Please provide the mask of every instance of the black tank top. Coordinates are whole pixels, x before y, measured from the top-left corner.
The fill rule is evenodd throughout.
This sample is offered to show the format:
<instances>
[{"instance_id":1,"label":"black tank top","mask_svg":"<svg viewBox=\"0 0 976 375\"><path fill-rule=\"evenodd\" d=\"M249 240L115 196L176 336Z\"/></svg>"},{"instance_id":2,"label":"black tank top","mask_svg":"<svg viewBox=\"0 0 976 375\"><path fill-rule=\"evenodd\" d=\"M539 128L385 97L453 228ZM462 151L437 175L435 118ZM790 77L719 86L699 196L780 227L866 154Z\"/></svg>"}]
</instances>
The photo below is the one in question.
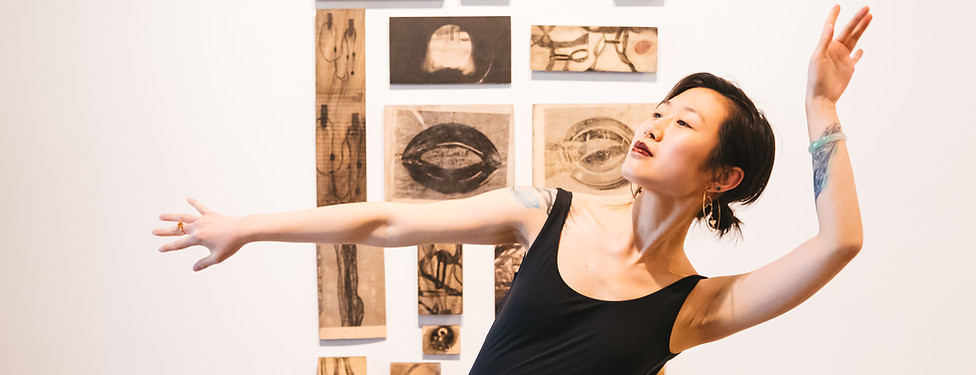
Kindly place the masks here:
<instances>
[{"instance_id":1,"label":"black tank top","mask_svg":"<svg viewBox=\"0 0 976 375\"><path fill-rule=\"evenodd\" d=\"M696 275L688 276L658 291L639 298L622 301L603 301L583 296L569 287L559 273L557 265L557 250L562 230L572 202L572 193L559 189L551 212L539 235L528 251L513 282L508 299L492 326L471 371L471 375L559 374L614 375L633 375L656 374L666 362L677 355L669 351L671 331L680 308L689 293L703 277Z\"/></svg>"}]
</instances>

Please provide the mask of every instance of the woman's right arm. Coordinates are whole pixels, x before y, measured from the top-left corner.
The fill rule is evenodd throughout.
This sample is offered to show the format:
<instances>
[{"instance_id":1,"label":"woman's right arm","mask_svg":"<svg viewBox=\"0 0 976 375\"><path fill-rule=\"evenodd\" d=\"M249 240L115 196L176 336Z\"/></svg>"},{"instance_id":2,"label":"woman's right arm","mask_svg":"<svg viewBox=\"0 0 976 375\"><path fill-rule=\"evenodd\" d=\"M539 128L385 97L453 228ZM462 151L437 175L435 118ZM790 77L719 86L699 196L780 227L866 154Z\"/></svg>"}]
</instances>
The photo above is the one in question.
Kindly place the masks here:
<instances>
[{"instance_id":1,"label":"woman's right arm","mask_svg":"<svg viewBox=\"0 0 976 375\"><path fill-rule=\"evenodd\" d=\"M233 217L214 212L192 198L187 200L200 214L160 214L160 220L183 223L179 226L157 229L152 232L158 236L179 236L178 240L163 245L159 250L165 252L200 245L209 249L211 254L194 264L194 270L198 271L227 259L249 242L268 241L326 243L354 243L385 247L393 247L427 243L497 244L519 242L527 247L544 223L555 196L555 190L530 187L518 187L496 190L470 198L424 203L367 202L327 206L291 212Z\"/></svg>"}]
</instances>

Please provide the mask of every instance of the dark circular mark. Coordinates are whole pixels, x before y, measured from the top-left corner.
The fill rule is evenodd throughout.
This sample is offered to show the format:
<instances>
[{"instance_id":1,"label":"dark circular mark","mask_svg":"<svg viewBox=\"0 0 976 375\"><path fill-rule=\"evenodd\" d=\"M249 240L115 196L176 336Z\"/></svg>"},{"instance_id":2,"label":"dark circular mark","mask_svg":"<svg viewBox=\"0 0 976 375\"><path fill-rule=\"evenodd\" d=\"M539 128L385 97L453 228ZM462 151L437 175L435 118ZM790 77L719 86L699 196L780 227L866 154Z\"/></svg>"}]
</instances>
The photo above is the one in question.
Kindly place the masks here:
<instances>
[{"instance_id":1,"label":"dark circular mark","mask_svg":"<svg viewBox=\"0 0 976 375\"><path fill-rule=\"evenodd\" d=\"M471 126L455 123L446 123L433 126L418 133L406 146L401 157L401 162L412 179L423 186L445 194L468 193L484 184L494 171L501 167L501 159L495 146L487 136Z\"/></svg>"}]
</instances>

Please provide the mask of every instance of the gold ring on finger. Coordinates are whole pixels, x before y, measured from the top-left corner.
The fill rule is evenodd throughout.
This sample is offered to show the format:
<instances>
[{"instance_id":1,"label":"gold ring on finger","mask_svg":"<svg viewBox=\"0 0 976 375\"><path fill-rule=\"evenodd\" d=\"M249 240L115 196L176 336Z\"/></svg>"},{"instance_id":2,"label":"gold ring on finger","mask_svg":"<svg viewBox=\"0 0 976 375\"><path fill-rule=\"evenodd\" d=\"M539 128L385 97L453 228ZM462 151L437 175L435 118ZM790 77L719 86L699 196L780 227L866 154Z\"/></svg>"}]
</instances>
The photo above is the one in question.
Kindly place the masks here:
<instances>
[{"instance_id":1,"label":"gold ring on finger","mask_svg":"<svg viewBox=\"0 0 976 375\"><path fill-rule=\"evenodd\" d=\"M177 225L177 227L182 234L185 235L186 233L184 229L184 224L183 222L179 222Z\"/></svg>"}]
</instances>

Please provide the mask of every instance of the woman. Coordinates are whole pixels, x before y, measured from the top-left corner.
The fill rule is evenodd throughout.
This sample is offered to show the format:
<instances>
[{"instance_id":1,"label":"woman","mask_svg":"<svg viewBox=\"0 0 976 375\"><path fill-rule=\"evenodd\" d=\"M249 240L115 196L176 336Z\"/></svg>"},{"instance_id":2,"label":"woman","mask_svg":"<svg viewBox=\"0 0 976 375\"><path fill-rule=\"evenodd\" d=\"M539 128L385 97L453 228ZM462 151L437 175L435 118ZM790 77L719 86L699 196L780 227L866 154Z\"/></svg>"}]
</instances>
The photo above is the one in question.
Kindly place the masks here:
<instances>
[{"instance_id":1,"label":"woman","mask_svg":"<svg viewBox=\"0 0 976 375\"><path fill-rule=\"evenodd\" d=\"M277 241L366 244L389 247L423 243L458 243L489 244L519 242L529 249L508 301L489 332L471 374L603 373L624 374L653 374L677 353L759 324L792 309L815 293L860 251L862 239L861 221L850 162L835 105L848 84L862 50L852 51L872 17L867 7L860 10L834 40L833 29L840 7L833 7L809 66L806 108L814 171L814 192L820 229L819 233L777 261L746 274L709 278L699 277L683 251L683 240L697 218L722 235L739 227L729 202L752 203L764 190L772 166L773 141L768 122L736 86L706 73L684 78L639 129L621 172L637 189L633 203L624 206L609 204L597 197L550 189L520 188L499 190L466 199L416 205L397 203L366 203L332 206L282 214L229 217L211 211L195 201L188 200L201 214L163 214L161 220L179 222L178 226L154 230L155 235L181 237L161 248L164 252L201 244L212 252L193 267L198 271L227 259L250 241Z\"/></svg>"}]
</instances>

